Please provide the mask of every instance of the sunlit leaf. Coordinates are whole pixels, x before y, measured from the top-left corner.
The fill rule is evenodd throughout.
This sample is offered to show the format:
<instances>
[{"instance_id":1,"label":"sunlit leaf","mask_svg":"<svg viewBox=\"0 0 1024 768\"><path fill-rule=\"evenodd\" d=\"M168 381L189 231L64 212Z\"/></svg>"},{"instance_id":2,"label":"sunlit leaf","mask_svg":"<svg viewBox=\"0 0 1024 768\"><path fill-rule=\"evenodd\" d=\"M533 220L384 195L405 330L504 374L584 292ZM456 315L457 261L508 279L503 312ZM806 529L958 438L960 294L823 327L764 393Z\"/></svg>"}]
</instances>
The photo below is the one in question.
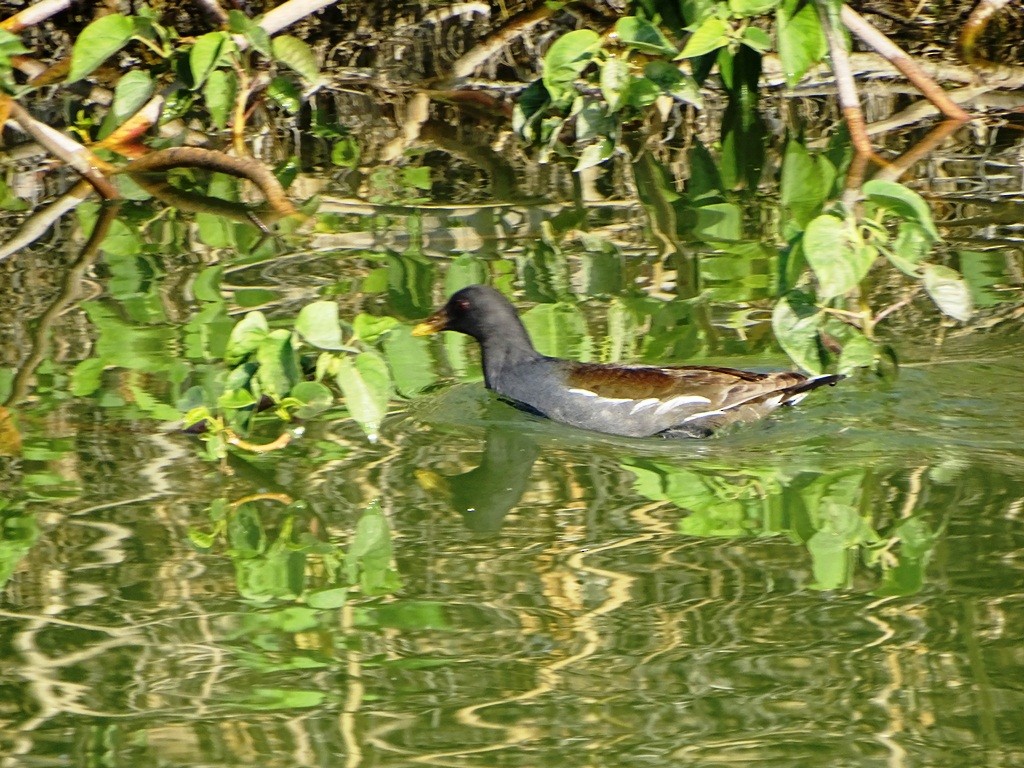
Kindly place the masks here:
<instances>
[{"instance_id":1,"label":"sunlit leaf","mask_svg":"<svg viewBox=\"0 0 1024 768\"><path fill-rule=\"evenodd\" d=\"M437 375L434 369L434 358L430 351L428 339L413 337L409 328L402 326L394 329L384 337L383 350L393 375L395 387L398 393L404 397L412 397L437 381Z\"/></svg>"},{"instance_id":2,"label":"sunlit leaf","mask_svg":"<svg viewBox=\"0 0 1024 768\"><path fill-rule=\"evenodd\" d=\"M210 73L204 85L203 90L204 99L212 120L218 129L223 130L226 126L234 106L237 90L237 76L233 71L218 69Z\"/></svg>"},{"instance_id":3,"label":"sunlit leaf","mask_svg":"<svg viewBox=\"0 0 1024 768\"><path fill-rule=\"evenodd\" d=\"M614 113L624 106L632 77L628 63L622 59L612 56L602 64L600 74L600 84L602 93L608 106L609 113Z\"/></svg>"},{"instance_id":4,"label":"sunlit leaf","mask_svg":"<svg viewBox=\"0 0 1024 768\"><path fill-rule=\"evenodd\" d=\"M677 50L665 36L658 27L645 19L634 16L619 18L615 26L615 31L621 44L648 54L666 56L676 56Z\"/></svg>"},{"instance_id":5,"label":"sunlit leaf","mask_svg":"<svg viewBox=\"0 0 1024 768\"><path fill-rule=\"evenodd\" d=\"M305 80L310 83L317 83L320 78L320 70L312 49L303 41L295 37L287 35L280 35L272 39L272 50L275 60L284 64L296 72Z\"/></svg>"},{"instance_id":6,"label":"sunlit leaf","mask_svg":"<svg viewBox=\"0 0 1024 768\"><path fill-rule=\"evenodd\" d=\"M249 43L252 48L268 58L272 56L271 42L268 33L255 21L239 10L232 9L228 11L228 29L231 33L243 35Z\"/></svg>"},{"instance_id":7,"label":"sunlit leaf","mask_svg":"<svg viewBox=\"0 0 1024 768\"><path fill-rule=\"evenodd\" d=\"M293 386L288 396L297 400L303 404L295 413L299 418L308 419L330 408L334 402L334 396L329 388L318 382L308 381L301 381Z\"/></svg>"},{"instance_id":8,"label":"sunlit leaf","mask_svg":"<svg viewBox=\"0 0 1024 768\"><path fill-rule=\"evenodd\" d=\"M763 30L758 27L753 26L749 26L743 31L742 40L743 44L759 53L768 53L772 48L772 41L768 34Z\"/></svg>"},{"instance_id":9,"label":"sunlit leaf","mask_svg":"<svg viewBox=\"0 0 1024 768\"><path fill-rule=\"evenodd\" d=\"M595 32L585 28L567 33L554 42L544 57L542 81L551 98L559 102L566 94L569 86L590 62L595 52L600 45L600 36Z\"/></svg>"},{"instance_id":10,"label":"sunlit leaf","mask_svg":"<svg viewBox=\"0 0 1024 768\"><path fill-rule=\"evenodd\" d=\"M153 80L149 73L143 70L131 70L121 77L115 88L113 101L98 134L98 138L104 138L142 107L152 95L155 88Z\"/></svg>"},{"instance_id":11,"label":"sunlit leaf","mask_svg":"<svg viewBox=\"0 0 1024 768\"><path fill-rule=\"evenodd\" d=\"M385 316L375 316L360 312L353 320L353 328L355 337L367 343L373 343L381 336L400 324L396 318Z\"/></svg>"},{"instance_id":12,"label":"sunlit leaf","mask_svg":"<svg viewBox=\"0 0 1024 768\"><path fill-rule=\"evenodd\" d=\"M799 367L812 373L822 373L822 364L818 332L822 319L822 313L813 303L808 295L798 292L791 292L777 303L773 311L772 326L774 334L781 347Z\"/></svg>"},{"instance_id":13,"label":"sunlit leaf","mask_svg":"<svg viewBox=\"0 0 1024 768\"><path fill-rule=\"evenodd\" d=\"M235 410L249 407L255 405L257 401L256 397L248 389L240 388L232 388L222 393L217 399L217 408L221 410Z\"/></svg>"},{"instance_id":14,"label":"sunlit leaf","mask_svg":"<svg viewBox=\"0 0 1024 768\"><path fill-rule=\"evenodd\" d=\"M801 229L805 227L811 219L819 213L831 190L836 174L835 169L825 156L812 156L801 141L791 140L786 145L783 159L780 188L782 203Z\"/></svg>"},{"instance_id":15,"label":"sunlit leaf","mask_svg":"<svg viewBox=\"0 0 1024 768\"><path fill-rule=\"evenodd\" d=\"M939 233L935 227L928 203L916 192L899 183L875 179L864 184L863 192L868 201L876 205L887 209L899 216L916 222L922 226L929 236L936 240L940 239Z\"/></svg>"},{"instance_id":16,"label":"sunlit leaf","mask_svg":"<svg viewBox=\"0 0 1024 768\"><path fill-rule=\"evenodd\" d=\"M792 87L803 77L811 66L821 61L827 50L827 43L813 2L805 2L801 4L798 0L786 0L776 13L778 51L787 85Z\"/></svg>"},{"instance_id":17,"label":"sunlit leaf","mask_svg":"<svg viewBox=\"0 0 1024 768\"><path fill-rule=\"evenodd\" d=\"M573 172L579 172L583 170L600 164L611 157L614 152L614 143L609 139L604 139L593 143L584 148L580 155Z\"/></svg>"},{"instance_id":18,"label":"sunlit leaf","mask_svg":"<svg viewBox=\"0 0 1024 768\"><path fill-rule=\"evenodd\" d=\"M713 16L706 19L687 41L678 58L695 58L728 45L731 28L725 20Z\"/></svg>"},{"instance_id":19,"label":"sunlit leaf","mask_svg":"<svg viewBox=\"0 0 1024 768\"><path fill-rule=\"evenodd\" d=\"M217 31L205 34L196 39L189 56L189 63L192 76L192 87L198 89L205 83L211 72L219 66L230 52L235 49L234 43L226 32Z\"/></svg>"},{"instance_id":20,"label":"sunlit leaf","mask_svg":"<svg viewBox=\"0 0 1024 768\"><path fill-rule=\"evenodd\" d=\"M851 336L843 346L838 363L838 373L850 373L859 368L873 368L877 350L875 343L868 339L861 333L855 330L855 335Z\"/></svg>"},{"instance_id":21,"label":"sunlit leaf","mask_svg":"<svg viewBox=\"0 0 1024 768\"><path fill-rule=\"evenodd\" d=\"M844 295L858 286L876 259L877 251L869 246L861 246L852 238L849 221L827 214L816 217L808 224L803 239L803 251L819 282L819 295L826 299Z\"/></svg>"},{"instance_id":22,"label":"sunlit leaf","mask_svg":"<svg viewBox=\"0 0 1024 768\"><path fill-rule=\"evenodd\" d=\"M336 380L345 397L345 403L351 417L359 424L371 442L376 442L381 422L386 414L392 390L390 373L384 360L376 352L366 351L352 357L346 357L339 361Z\"/></svg>"},{"instance_id":23,"label":"sunlit leaf","mask_svg":"<svg viewBox=\"0 0 1024 768\"><path fill-rule=\"evenodd\" d=\"M225 354L225 360L230 366L239 362L257 349L259 345L267 335L269 331L269 326L265 317L261 312L249 312L235 325L230 334Z\"/></svg>"},{"instance_id":24,"label":"sunlit leaf","mask_svg":"<svg viewBox=\"0 0 1024 768\"><path fill-rule=\"evenodd\" d=\"M71 63L67 79L68 83L77 81L88 75L127 44L134 31L134 25L131 19L121 14L115 13L100 17L91 23L78 35L72 48Z\"/></svg>"},{"instance_id":25,"label":"sunlit leaf","mask_svg":"<svg viewBox=\"0 0 1024 768\"><path fill-rule=\"evenodd\" d=\"M934 242L923 227L915 221L905 220L900 223L895 241L892 250L887 253L888 260L904 273L912 277L920 277L919 264L929 253Z\"/></svg>"},{"instance_id":26,"label":"sunlit leaf","mask_svg":"<svg viewBox=\"0 0 1024 768\"><path fill-rule=\"evenodd\" d=\"M337 302L324 300L311 303L301 309L296 319L294 328L307 343L320 349L337 350L343 348L341 327Z\"/></svg>"},{"instance_id":27,"label":"sunlit leaf","mask_svg":"<svg viewBox=\"0 0 1024 768\"><path fill-rule=\"evenodd\" d=\"M275 400L279 400L288 394L291 389L299 380L298 364L292 342L292 333L284 329L271 331L260 343L256 350L256 359L258 363L257 378L264 392Z\"/></svg>"},{"instance_id":28,"label":"sunlit leaf","mask_svg":"<svg viewBox=\"0 0 1024 768\"><path fill-rule=\"evenodd\" d=\"M966 283L957 271L946 266L933 264L924 264L924 283L926 290L941 311L953 318L962 322L968 321L973 313L973 302L970 291Z\"/></svg>"},{"instance_id":29,"label":"sunlit leaf","mask_svg":"<svg viewBox=\"0 0 1024 768\"><path fill-rule=\"evenodd\" d=\"M343 587L338 587L319 590L305 594L306 603L309 607L320 610L330 610L342 607L347 601L348 589Z\"/></svg>"},{"instance_id":30,"label":"sunlit leaf","mask_svg":"<svg viewBox=\"0 0 1024 768\"><path fill-rule=\"evenodd\" d=\"M728 4L730 9L734 14L744 16L755 16L764 14L768 12L779 4L782 0L728 0Z\"/></svg>"}]
</instances>

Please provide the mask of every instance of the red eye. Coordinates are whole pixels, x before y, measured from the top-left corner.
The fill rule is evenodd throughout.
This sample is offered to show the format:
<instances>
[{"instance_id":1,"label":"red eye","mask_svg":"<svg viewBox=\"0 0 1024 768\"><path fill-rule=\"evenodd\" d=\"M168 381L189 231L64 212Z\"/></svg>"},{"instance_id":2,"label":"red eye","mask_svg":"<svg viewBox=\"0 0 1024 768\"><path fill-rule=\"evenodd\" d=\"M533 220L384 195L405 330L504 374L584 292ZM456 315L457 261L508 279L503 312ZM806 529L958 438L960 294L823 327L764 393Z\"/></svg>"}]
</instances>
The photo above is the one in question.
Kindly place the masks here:
<instances>
[{"instance_id":1,"label":"red eye","mask_svg":"<svg viewBox=\"0 0 1024 768\"><path fill-rule=\"evenodd\" d=\"M467 311L470 309L471 305L470 301L466 299L459 299L455 302L458 308L463 311Z\"/></svg>"}]
</instances>

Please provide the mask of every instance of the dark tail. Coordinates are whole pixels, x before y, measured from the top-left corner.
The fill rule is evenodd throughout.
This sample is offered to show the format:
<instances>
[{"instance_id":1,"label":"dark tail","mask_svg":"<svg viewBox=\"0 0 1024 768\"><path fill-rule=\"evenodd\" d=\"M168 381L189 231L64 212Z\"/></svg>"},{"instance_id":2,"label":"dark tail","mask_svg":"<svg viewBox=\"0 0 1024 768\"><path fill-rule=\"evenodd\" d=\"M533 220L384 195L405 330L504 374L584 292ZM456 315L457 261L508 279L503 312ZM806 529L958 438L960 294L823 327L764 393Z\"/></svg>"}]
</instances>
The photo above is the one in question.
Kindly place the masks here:
<instances>
[{"instance_id":1,"label":"dark tail","mask_svg":"<svg viewBox=\"0 0 1024 768\"><path fill-rule=\"evenodd\" d=\"M790 387L785 390L785 395L780 404L786 404L801 399L801 396L813 390L823 386L833 386L838 382L847 376L840 374L827 374L813 377Z\"/></svg>"}]
</instances>

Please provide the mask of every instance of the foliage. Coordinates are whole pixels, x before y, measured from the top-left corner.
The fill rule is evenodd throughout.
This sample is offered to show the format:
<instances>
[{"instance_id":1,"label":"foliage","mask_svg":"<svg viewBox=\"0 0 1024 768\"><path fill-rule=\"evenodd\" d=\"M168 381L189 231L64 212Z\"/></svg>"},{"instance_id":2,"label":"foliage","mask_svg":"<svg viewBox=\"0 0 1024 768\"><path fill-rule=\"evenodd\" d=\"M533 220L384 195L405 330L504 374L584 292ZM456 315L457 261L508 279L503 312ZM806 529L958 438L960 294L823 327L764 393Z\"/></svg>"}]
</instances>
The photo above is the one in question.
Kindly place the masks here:
<instances>
[{"instance_id":1,"label":"foliage","mask_svg":"<svg viewBox=\"0 0 1024 768\"><path fill-rule=\"evenodd\" d=\"M704 465L681 467L676 463L647 460L628 460L624 465L635 477L634 489L649 499L669 501L689 513L678 522L681 534L709 538L783 535L805 546L809 555L815 590L850 589L858 562L872 573L875 594L908 595L920 590L938 535L924 516L906 517L880 525L876 521L884 518L884 506L871 498L879 479L870 469L845 468L829 471L797 470L768 466L755 470L741 471Z\"/></svg>"},{"instance_id":2,"label":"foliage","mask_svg":"<svg viewBox=\"0 0 1024 768\"><path fill-rule=\"evenodd\" d=\"M554 42L544 58L542 77L522 91L513 125L525 140L539 145L541 163L553 155L576 157L576 172L607 160L617 151L627 150L638 192L656 229L679 243L698 241L749 261L749 246L736 246L744 236L739 195L758 186L764 162L765 131L756 109L761 55L778 50L789 85L795 84L826 52L818 8L837 14L839 5L786 0L736 0L675 3L668 0L636 0L633 15L619 19L613 33L603 37L589 30L571 31ZM844 373L862 367L890 370L891 353L875 341L874 326L886 308L875 311L863 301L869 274L883 258L921 285L944 313L962 322L972 315L972 296L961 276L950 267L925 261L939 237L926 202L916 193L893 181L873 180L863 186L863 204L839 203L850 147L839 144L813 156L796 137L787 142L781 177L783 215L775 237L788 245L784 268L775 287L774 330L780 344L798 366L816 373L835 366ZM697 142L689 154L689 179L681 192L666 182L670 176L633 142L621 140L628 123L649 118L653 109L665 114L674 99L701 108L697 84L709 74L715 65L730 102L724 116L718 159ZM697 294L697 280L688 289Z\"/></svg>"},{"instance_id":3,"label":"foliage","mask_svg":"<svg viewBox=\"0 0 1024 768\"><path fill-rule=\"evenodd\" d=\"M164 24L151 6L140 3L132 16L115 12L97 17L75 37L64 86L95 76L102 66L116 61L125 53L146 59L147 67L129 69L114 85L114 98L104 114L94 102L93 113L78 112L76 129L96 140L105 139L119 128L161 88L168 106L163 117L165 121L178 117L201 118L221 130L233 123L234 132L241 133L249 99L266 93L269 103L290 114L297 111L304 93L320 84L320 70L311 48L300 39L284 34L270 38L259 22L234 9L228 13L228 27L193 38L184 37L175 29ZM16 36L0 30L0 88L22 100L42 85L52 85L51 78L18 86L10 76L10 56L16 53L47 54L26 50ZM267 73L267 82L257 82L261 73Z\"/></svg>"},{"instance_id":4,"label":"foliage","mask_svg":"<svg viewBox=\"0 0 1024 768\"><path fill-rule=\"evenodd\" d=\"M337 609L344 605L351 590L358 589L364 596L377 596L392 593L400 588L402 582L392 567L393 555L389 527L377 501L368 506L358 521L347 555L334 545L316 538L309 530L298 533L296 527L308 514L304 503L291 506L279 523L269 523L267 511L254 499L231 504L224 499L216 499L207 512L213 527L208 531L192 529L189 536L194 546L206 551L222 546L234 564L237 588L240 596L256 602L298 601L316 610Z\"/></svg>"}]
</instances>

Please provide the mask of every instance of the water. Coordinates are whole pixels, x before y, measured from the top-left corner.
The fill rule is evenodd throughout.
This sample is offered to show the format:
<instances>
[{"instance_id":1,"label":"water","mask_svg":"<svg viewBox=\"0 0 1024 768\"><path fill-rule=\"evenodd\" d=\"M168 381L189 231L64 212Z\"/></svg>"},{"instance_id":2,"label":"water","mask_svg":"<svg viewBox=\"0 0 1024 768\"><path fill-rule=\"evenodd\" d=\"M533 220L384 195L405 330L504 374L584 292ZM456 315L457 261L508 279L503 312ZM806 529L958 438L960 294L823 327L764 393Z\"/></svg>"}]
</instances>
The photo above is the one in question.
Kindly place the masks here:
<instances>
[{"instance_id":1,"label":"water","mask_svg":"<svg viewBox=\"0 0 1024 768\"><path fill-rule=\"evenodd\" d=\"M779 259L781 203L774 176L753 191L722 190L740 239L706 237L671 205L691 135L649 149L642 196L621 161L596 180L607 199L580 199L569 170L512 154L522 197L546 196L541 204L490 203L461 160L430 160L438 197L422 207L389 164L375 177L377 206L343 199L367 189L324 168L303 168L303 178L326 194L318 228L267 240L252 226L143 201L126 204L101 252L83 252L85 226L99 211L84 205L54 239L4 261L0 285L0 619L0 765L495 766L1007 766L1024 764L1024 468L1019 217L986 218L988 212L1020 205L1019 178L983 173L1016 152L1009 117L980 147L966 128L910 183L931 195L947 240L933 257L966 275L979 312L968 324L952 322L890 265L877 266L864 286L872 308L897 307L878 331L900 365L864 370L765 421L706 441L629 440L581 432L515 411L484 391L474 346L456 337L415 340L407 332L458 285L483 280L511 292L543 350L584 359L723 364L762 370L793 367L772 336L771 307L793 264ZM249 439L260 444L294 433L286 448L210 459L200 438L169 425L190 386L214 386L233 324L253 308L289 329L300 308L321 297L336 302L346 322L362 314L399 321L374 347L392 367L396 392L373 443L336 400L299 430L266 414ZM965 156L989 186L965 201L946 172ZM781 165L787 125L768 138L767 168ZM482 198L460 206L450 198L467 190ZM694 133L711 146L715 131L697 126ZM879 140L903 147L912 133Z\"/></svg>"},{"instance_id":2,"label":"water","mask_svg":"<svg viewBox=\"0 0 1024 768\"><path fill-rule=\"evenodd\" d=\"M844 382L764 424L712 441L625 441L566 430L491 401L478 384L457 384L423 397L387 420L380 444L371 447L348 421L316 425L283 455L249 460L224 473L198 458L192 439L124 424L83 407L72 409L63 430L75 447L53 462L25 460L21 471L49 469L79 482L74 497L7 520L4 543L32 542L4 591L2 692L6 764L65 765L69 751L121 763L374 765L638 765L649 764L1014 765L1021 757L1022 622L1022 411L1014 406L1021 368L1013 336L967 343L946 359L907 369L891 388L866 377ZM294 596L321 581L324 565L303 541L347 546L369 498L378 498L391 528L399 590L378 599L352 595L341 607L314 611ZM253 501L257 545L197 549L189 532L211 530L211 499L234 500L257 493L286 493L300 505Z\"/></svg>"}]
</instances>

